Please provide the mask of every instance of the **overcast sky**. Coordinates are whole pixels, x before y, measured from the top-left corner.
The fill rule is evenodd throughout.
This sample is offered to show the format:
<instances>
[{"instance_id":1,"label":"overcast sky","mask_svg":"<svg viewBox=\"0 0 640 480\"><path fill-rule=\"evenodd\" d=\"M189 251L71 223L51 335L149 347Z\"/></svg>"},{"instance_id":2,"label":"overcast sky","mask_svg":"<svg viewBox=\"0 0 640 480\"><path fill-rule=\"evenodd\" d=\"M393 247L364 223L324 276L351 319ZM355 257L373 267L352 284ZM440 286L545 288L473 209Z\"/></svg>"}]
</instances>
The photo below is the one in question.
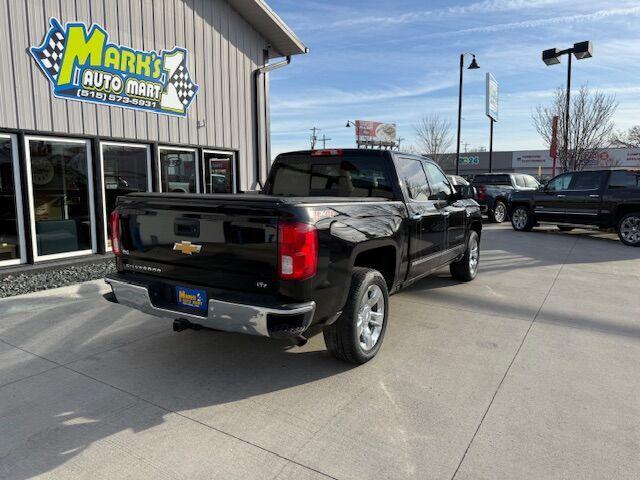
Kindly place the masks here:
<instances>
[{"instance_id":1,"label":"overcast sky","mask_svg":"<svg viewBox=\"0 0 640 480\"><path fill-rule=\"evenodd\" d=\"M425 114L440 113L456 127L459 53L474 52L482 69L465 72L462 141L473 147L488 146L489 123L484 114L485 71L493 73L500 85L500 121L495 125L495 150L531 149L544 148L532 125L531 113L537 104L549 102L554 88L566 84L566 57L561 65L547 67L541 60L541 50L552 47L565 48L578 41L591 40L594 44L594 58L574 62L573 85L577 87L584 84L616 95L619 106L614 119L618 129L640 123L640 2L636 0L603 1L593 0L491 0L466 2L421 0L269 0L269 4L294 30L311 51L308 55L294 57L291 65L273 72L271 98L273 153L294 149L308 148L311 127L315 126L332 139L327 146L355 146L354 131L344 127L347 120L377 120L395 123L406 144L414 144L414 124Z\"/></svg>"}]
</instances>

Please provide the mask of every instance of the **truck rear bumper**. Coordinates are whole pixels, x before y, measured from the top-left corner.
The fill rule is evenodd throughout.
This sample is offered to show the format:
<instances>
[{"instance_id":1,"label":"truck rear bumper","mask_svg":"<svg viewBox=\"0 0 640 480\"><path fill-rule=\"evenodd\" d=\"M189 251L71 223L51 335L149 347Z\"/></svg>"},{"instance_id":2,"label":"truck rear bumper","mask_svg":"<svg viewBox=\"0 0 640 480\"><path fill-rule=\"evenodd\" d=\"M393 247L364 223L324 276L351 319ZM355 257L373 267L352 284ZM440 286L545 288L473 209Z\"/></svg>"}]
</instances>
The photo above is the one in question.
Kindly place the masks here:
<instances>
[{"instance_id":1,"label":"truck rear bumper","mask_svg":"<svg viewBox=\"0 0 640 480\"><path fill-rule=\"evenodd\" d=\"M308 329L313 319L316 305L313 301L302 303L283 305L276 307L235 303L213 298L209 299L207 313L202 315L193 314L154 305L149 294L148 286L125 281L112 277L108 277L104 280L110 285L118 303L158 317L173 319L183 319L193 324L217 330L278 338L285 338L298 336Z\"/></svg>"}]
</instances>

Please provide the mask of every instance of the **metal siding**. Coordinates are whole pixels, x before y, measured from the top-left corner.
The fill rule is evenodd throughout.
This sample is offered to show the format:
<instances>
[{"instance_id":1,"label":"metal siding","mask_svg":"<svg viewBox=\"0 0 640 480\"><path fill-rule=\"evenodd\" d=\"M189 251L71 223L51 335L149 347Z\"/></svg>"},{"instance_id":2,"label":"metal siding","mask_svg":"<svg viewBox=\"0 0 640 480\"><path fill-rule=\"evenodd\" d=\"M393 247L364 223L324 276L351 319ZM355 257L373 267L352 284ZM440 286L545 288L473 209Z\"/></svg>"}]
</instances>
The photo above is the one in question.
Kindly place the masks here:
<instances>
[{"instance_id":1,"label":"metal siding","mask_svg":"<svg viewBox=\"0 0 640 480\"><path fill-rule=\"evenodd\" d=\"M262 63L262 52L268 42L224 0L0 0L0 27L8 32L11 48L0 50L0 62L8 67L0 70L0 128L16 128L56 133L93 135L136 141L200 145L204 147L238 150L240 181L243 190L256 184L254 161L257 138L255 128L256 111L253 73ZM63 23L76 20L89 24L98 23L106 29L112 43L122 43L137 49L162 51L178 45L187 48L189 69L200 90L185 119L101 105L63 100L53 97L49 82L28 53L28 47L39 44L48 30L50 17L56 17ZM13 92L24 92L25 87L34 92L18 95ZM204 121L203 127L197 128L198 120Z\"/></svg>"},{"instance_id":2,"label":"metal siding","mask_svg":"<svg viewBox=\"0 0 640 480\"><path fill-rule=\"evenodd\" d=\"M141 0L130 0L130 23L131 41L130 45L137 50L143 50L145 46L143 36L144 20ZM133 109L135 121L135 137L140 140L145 140L149 138L147 130L147 113L142 111L134 110Z\"/></svg>"},{"instance_id":3,"label":"metal siding","mask_svg":"<svg viewBox=\"0 0 640 480\"><path fill-rule=\"evenodd\" d=\"M17 120L17 111L15 89L15 84L13 72L13 67L14 63L13 56L13 48L0 48L0 63L5 67L0 69L0 124L10 128L16 128L18 123ZM9 6L8 2L0 2L0 30L6 32L10 32ZM10 44L13 43L11 33L8 38Z\"/></svg>"},{"instance_id":4,"label":"metal siding","mask_svg":"<svg viewBox=\"0 0 640 480\"><path fill-rule=\"evenodd\" d=\"M93 135L97 134L96 113L96 105L88 103L82 103L81 106L82 114L83 130L84 134ZM91 25L91 4L90 0L76 0L76 11L77 19Z\"/></svg>"},{"instance_id":5,"label":"metal siding","mask_svg":"<svg viewBox=\"0 0 640 480\"><path fill-rule=\"evenodd\" d=\"M9 16L11 32L11 44L14 61L13 65L15 83L12 90L17 94L16 102L17 106L17 124L18 128L27 129L35 129L33 96L24 91L24 85L31 85L31 74L30 65L24 61L15 61L24 55L30 55L25 51L26 46L29 42L28 35L26 2L22 1L9 2Z\"/></svg>"},{"instance_id":6,"label":"metal siding","mask_svg":"<svg viewBox=\"0 0 640 480\"><path fill-rule=\"evenodd\" d=\"M52 131L51 95L48 80L41 72L35 61L30 61L31 77L32 82L31 87L33 91L34 110L36 127L35 128L40 131ZM49 23L48 18L45 14L42 2L32 2L28 4L28 15L30 19L29 26L29 40L31 45L39 45L42 39L42 32L48 30Z\"/></svg>"}]
</instances>

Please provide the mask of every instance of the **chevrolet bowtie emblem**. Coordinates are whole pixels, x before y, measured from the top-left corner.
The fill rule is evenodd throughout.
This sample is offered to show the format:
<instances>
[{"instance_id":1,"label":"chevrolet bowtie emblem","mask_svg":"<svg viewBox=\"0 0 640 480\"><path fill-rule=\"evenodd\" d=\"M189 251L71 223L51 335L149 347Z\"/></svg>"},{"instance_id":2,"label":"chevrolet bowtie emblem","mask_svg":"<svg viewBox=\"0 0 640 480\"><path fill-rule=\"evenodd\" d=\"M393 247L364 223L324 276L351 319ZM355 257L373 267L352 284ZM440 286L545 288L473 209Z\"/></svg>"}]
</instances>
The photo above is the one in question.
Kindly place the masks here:
<instances>
[{"instance_id":1,"label":"chevrolet bowtie emblem","mask_svg":"<svg viewBox=\"0 0 640 480\"><path fill-rule=\"evenodd\" d=\"M203 246L194 244L188 241L183 241L180 243L175 243L173 249L174 251L178 251L186 255L191 255L195 253L200 253Z\"/></svg>"}]
</instances>

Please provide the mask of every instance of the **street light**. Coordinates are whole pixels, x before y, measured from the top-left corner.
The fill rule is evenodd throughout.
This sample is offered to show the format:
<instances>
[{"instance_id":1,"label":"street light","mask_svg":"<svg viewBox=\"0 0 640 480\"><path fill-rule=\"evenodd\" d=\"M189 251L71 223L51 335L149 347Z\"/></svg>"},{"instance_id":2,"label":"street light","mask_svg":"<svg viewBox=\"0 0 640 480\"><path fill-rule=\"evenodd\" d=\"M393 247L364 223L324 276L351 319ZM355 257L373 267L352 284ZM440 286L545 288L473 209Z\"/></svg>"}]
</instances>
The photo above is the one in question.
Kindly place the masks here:
<instances>
[{"instance_id":1,"label":"street light","mask_svg":"<svg viewBox=\"0 0 640 480\"><path fill-rule=\"evenodd\" d=\"M472 61L467 68L471 70L480 68L476 60L475 54L467 52L460 55L460 72L459 87L458 110L457 139L456 162L455 173L459 176L460 149L461 135L462 102L463 79L464 63L464 55L472 55Z\"/></svg>"},{"instance_id":2,"label":"street light","mask_svg":"<svg viewBox=\"0 0 640 480\"><path fill-rule=\"evenodd\" d=\"M345 126L347 128L349 128L353 126L356 130L356 142L357 148L360 148L360 139L358 133L358 128L355 122L348 120Z\"/></svg>"},{"instance_id":3,"label":"street light","mask_svg":"<svg viewBox=\"0 0 640 480\"><path fill-rule=\"evenodd\" d=\"M564 154L565 162L568 157L569 120L570 118L570 97L571 83L572 61L572 54L579 60L592 57L593 51L593 45L591 41L577 42L571 47L564 50L560 50L556 48L544 50L542 53L542 59L547 66L560 64L560 57L565 54L568 55L567 86L564 125ZM554 169L555 167L555 159L554 161Z\"/></svg>"}]
</instances>

